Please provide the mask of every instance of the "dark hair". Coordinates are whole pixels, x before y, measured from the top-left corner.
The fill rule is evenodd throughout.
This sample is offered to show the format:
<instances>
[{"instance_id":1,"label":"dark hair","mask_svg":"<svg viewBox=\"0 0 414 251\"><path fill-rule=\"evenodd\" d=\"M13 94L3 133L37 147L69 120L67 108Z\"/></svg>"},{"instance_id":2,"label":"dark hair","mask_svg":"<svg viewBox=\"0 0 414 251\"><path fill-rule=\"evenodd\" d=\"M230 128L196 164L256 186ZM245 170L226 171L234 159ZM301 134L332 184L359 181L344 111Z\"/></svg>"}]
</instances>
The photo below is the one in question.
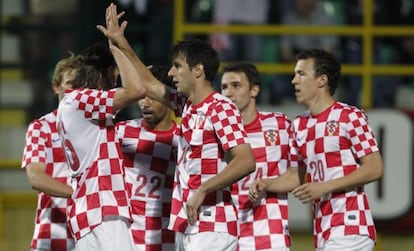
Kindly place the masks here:
<instances>
[{"instance_id":1,"label":"dark hair","mask_svg":"<svg viewBox=\"0 0 414 251\"><path fill-rule=\"evenodd\" d=\"M180 56L183 56L191 69L198 64L202 64L204 67L205 76L206 80L210 81L214 81L220 64L218 54L211 46L208 42L201 40L196 39L183 41L178 42L172 49L170 56L171 60L173 60Z\"/></svg>"},{"instance_id":2,"label":"dark hair","mask_svg":"<svg viewBox=\"0 0 414 251\"><path fill-rule=\"evenodd\" d=\"M116 63L112 54L107 44L101 43L95 43L80 53L77 57L81 65L74 80L74 84L73 88L78 88L82 87L94 89L102 89L106 90L112 88L114 85L116 80L113 72L116 67Z\"/></svg>"},{"instance_id":3,"label":"dark hair","mask_svg":"<svg viewBox=\"0 0 414 251\"><path fill-rule=\"evenodd\" d=\"M249 82L249 87L251 88L255 85L261 85L261 78L259 73L255 65L251 63L243 62L238 62L228 65L226 65L223 69L223 73L230 72L241 72L245 74Z\"/></svg>"},{"instance_id":4,"label":"dark hair","mask_svg":"<svg viewBox=\"0 0 414 251\"><path fill-rule=\"evenodd\" d=\"M297 56L296 60L307 59L314 59L314 64L315 76L319 76L323 74L328 75L328 85L330 94L333 95L339 84L339 80L341 75L341 66L335 57L334 54L321 49L311 49L300 52Z\"/></svg>"},{"instance_id":5,"label":"dark hair","mask_svg":"<svg viewBox=\"0 0 414 251\"><path fill-rule=\"evenodd\" d=\"M172 88L175 89L176 89L174 81L173 82L172 77L168 76L168 74L169 68L165 66L152 66L150 69L151 73L161 82L167 86Z\"/></svg>"}]
</instances>

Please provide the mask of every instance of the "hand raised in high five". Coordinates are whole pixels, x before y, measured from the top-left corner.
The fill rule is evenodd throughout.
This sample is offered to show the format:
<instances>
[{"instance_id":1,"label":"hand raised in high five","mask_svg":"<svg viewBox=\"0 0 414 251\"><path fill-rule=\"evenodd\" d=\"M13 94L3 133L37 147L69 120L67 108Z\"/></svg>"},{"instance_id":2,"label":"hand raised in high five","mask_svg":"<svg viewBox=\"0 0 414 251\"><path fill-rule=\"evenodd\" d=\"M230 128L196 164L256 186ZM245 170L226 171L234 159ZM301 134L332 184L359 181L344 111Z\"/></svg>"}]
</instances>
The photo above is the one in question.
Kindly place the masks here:
<instances>
[{"instance_id":1,"label":"hand raised in high five","mask_svg":"<svg viewBox=\"0 0 414 251\"><path fill-rule=\"evenodd\" d=\"M103 33L108 39L110 45L111 44L117 46L122 40L126 40L125 35L124 37L124 32L127 26L128 22L125 20L120 24L119 25L119 20L125 13L124 11L120 13L117 13L117 6L113 3L111 3L106 9L105 19L106 21L106 27L102 25L97 25L97 29Z\"/></svg>"}]
</instances>

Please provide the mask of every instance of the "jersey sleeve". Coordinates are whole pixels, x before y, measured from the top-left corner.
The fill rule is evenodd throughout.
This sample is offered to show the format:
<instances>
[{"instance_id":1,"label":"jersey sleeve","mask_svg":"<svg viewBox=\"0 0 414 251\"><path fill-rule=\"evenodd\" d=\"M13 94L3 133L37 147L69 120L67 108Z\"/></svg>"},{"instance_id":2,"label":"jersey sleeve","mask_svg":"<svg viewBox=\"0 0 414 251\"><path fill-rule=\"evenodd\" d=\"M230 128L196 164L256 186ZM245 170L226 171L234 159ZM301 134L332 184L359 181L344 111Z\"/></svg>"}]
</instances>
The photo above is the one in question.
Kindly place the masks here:
<instances>
[{"instance_id":1,"label":"jersey sleeve","mask_svg":"<svg viewBox=\"0 0 414 251\"><path fill-rule=\"evenodd\" d=\"M46 150L47 134L44 130L43 125L39 120L35 120L29 124L25 139L25 143L22 160L21 167L24 168L28 165L32 163L46 163Z\"/></svg>"},{"instance_id":2,"label":"jersey sleeve","mask_svg":"<svg viewBox=\"0 0 414 251\"><path fill-rule=\"evenodd\" d=\"M226 102L219 102L215 107L212 113L211 120L217 136L223 146L223 150L227 151L232 148L238 145L247 143L247 135L243 125L242 119L240 114L237 108L234 104Z\"/></svg>"},{"instance_id":3,"label":"jersey sleeve","mask_svg":"<svg viewBox=\"0 0 414 251\"><path fill-rule=\"evenodd\" d=\"M379 151L379 148L373 132L368 124L368 120L366 116L362 111L356 109L352 112L350 112L348 116L349 120L347 124L347 128L348 136L351 142L351 149L354 154L357 158L360 158L371 153Z\"/></svg>"},{"instance_id":4,"label":"jersey sleeve","mask_svg":"<svg viewBox=\"0 0 414 251\"><path fill-rule=\"evenodd\" d=\"M176 90L175 89L171 89L169 100L170 101L170 105L176 117L181 117L182 113L182 112L187 101L187 97Z\"/></svg>"},{"instance_id":5,"label":"jersey sleeve","mask_svg":"<svg viewBox=\"0 0 414 251\"><path fill-rule=\"evenodd\" d=\"M85 89L78 92L76 96L74 101L77 108L84 113L85 118L93 120L104 120L108 118L114 118L116 112L113 108L113 103L116 89L112 89L107 91L101 90L89 89Z\"/></svg>"}]
</instances>

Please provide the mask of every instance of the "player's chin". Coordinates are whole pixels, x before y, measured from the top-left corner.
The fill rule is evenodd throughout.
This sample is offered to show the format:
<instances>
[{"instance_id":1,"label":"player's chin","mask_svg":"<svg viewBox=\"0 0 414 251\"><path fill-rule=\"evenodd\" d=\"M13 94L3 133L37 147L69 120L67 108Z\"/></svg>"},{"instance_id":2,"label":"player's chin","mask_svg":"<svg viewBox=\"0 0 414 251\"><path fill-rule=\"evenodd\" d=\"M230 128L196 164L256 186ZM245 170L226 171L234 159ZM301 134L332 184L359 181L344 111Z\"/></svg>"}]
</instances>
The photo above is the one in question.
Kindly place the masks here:
<instances>
[{"instance_id":1,"label":"player's chin","mask_svg":"<svg viewBox=\"0 0 414 251\"><path fill-rule=\"evenodd\" d=\"M149 114L145 115L143 115L144 120L149 124L152 124L155 120L154 116Z\"/></svg>"},{"instance_id":2,"label":"player's chin","mask_svg":"<svg viewBox=\"0 0 414 251\"><path fill-rule=\"evenodd\" d=\"M301 105L305 104L304 99L300 96L296 95L296 102L299 104L303 104Z\"/></svg>"}]
</instances>

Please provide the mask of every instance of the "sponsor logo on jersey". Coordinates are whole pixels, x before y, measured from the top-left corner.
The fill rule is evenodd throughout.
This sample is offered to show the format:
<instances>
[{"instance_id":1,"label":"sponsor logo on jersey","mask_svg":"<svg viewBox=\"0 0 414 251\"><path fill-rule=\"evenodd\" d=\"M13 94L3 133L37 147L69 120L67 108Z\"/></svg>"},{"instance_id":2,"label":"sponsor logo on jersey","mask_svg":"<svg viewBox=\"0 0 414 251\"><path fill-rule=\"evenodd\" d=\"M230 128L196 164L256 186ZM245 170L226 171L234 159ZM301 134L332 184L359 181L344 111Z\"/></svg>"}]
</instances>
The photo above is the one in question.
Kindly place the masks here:
<instances>
[{"instance_id":1,"label":"sponsor logo on jersey","mask_svg":"<svg viewBox=\"0 0 414 251\"><path fill-rule=\"evenodd\" d=\"M194 129L198 129L203 128L205 120L206 120L206 115L204 113L200 113L196 115L194 121Z\"/></svg>"}]
</instances>

